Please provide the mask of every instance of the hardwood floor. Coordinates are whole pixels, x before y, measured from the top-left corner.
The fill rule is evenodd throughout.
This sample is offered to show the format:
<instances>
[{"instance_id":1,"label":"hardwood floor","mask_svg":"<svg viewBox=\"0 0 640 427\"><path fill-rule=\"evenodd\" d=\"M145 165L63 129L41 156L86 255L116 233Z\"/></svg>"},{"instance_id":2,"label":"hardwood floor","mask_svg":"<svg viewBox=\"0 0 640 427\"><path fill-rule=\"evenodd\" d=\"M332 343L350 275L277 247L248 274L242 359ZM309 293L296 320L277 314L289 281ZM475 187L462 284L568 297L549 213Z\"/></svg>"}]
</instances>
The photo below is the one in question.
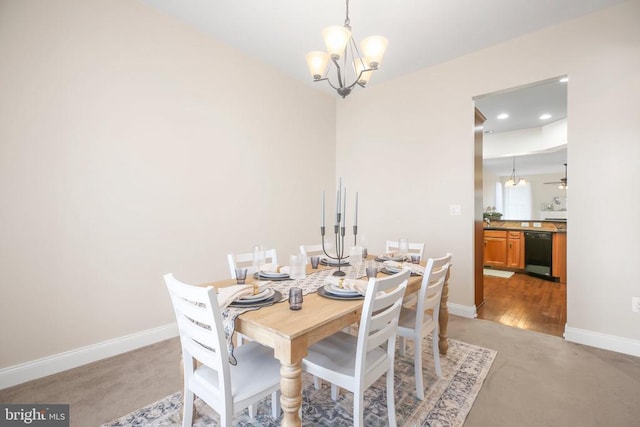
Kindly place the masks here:
<instances>
[{"instance_id":1,"label":"hardwood floor","mask_svg":"<svg viewBox=\"0 0 640 427\"><path fill-rule=\"evenodd\" d=\"M484 303L478 310L478 318L494 321L506 325L562 337L566 322L566 284L548 281L517 272L510 279L484 275Z\"/></svg>"}]
</instances>

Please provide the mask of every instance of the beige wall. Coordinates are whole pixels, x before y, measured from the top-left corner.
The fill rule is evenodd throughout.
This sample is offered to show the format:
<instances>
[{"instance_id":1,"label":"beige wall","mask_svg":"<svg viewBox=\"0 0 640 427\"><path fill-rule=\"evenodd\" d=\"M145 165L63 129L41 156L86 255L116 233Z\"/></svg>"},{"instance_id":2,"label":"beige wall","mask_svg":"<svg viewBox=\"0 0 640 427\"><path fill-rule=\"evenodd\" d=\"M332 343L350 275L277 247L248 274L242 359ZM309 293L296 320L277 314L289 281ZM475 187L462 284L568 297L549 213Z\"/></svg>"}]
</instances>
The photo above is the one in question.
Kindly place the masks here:
<instances>
[{"instance_id":1,"label":"beige wall","mask_svg":"<svg viewBox=\"0 0 640 427\"><path fill-rule=\"evenodd\" d=\"M356 181L362 203L361 228L377 242L400 235L426 243L426 250L431 256L453 251L454 261L449 301L468 306L474 305L473 268L473 97L566 74L570 77L568 97L568 161L571 165L571 217L568 236L568 327L628 339L637 352L640 333L638 313L631 313L631 296L640 296L640 283L635 267L640 257L639 247L640 227L637 217L640 210L640 198L635 190L640 184L640 105L633 94L640 93L640 1L630 2L510 41L357 93L338 104L337 169L348 181ZM453 203L462 205L462 216L449 216L449 208ZM621 203L625 208L609 209L612 203Z\"/></svg>"},{"instance_id":2,"label":"beige wall","mask_svg":"<svg viewBox=\"0 0 640 427\"><path fill-rule=\"evenodd\" d=\"M170 271L184 281L201 282L227 276L226 253L250 251L253 244L274 245L283 259L297 251L298 244L318 242L322 188L335 188L335 99L303 85L136 1L4 1L0 2L0 256L2 268L0 311L0 368L10 366L171 323L175 320L161 275Z\"/></svg>"},{"instance_id":3,"label":"beige wall","mask_svg":"<svg viewBox=\"0 0 640 427\"><path fill-rule=\"evenodd\" d=\"M186 281L201 282L227 274L224 256L229 251L247 251L256 243L275 245L284 258L300 243L316 240L322 188L334 188L334 176L342 176L350 191L360 191L359 225L371 251L381 251L384 239L402 236L426 243L428 254L455 253L450 302L464 306L473 306L473 96L569 74L569 161L571 165L568 295L568 326L638 341L638 315L630 312L630 296L640 296L640 286L633 268L638 258L640 198L630 189L639 186L640 108L632 94L640 92L640 4L637 0L490 48L354 94L336 104L335 98L315 91L147 7L131 1L42 1L2 0L0 7L0 209L2 276L0 306L0 368L13 365L170 323L174 320L160 275L170 271ZM462 216L449 216L451 204L462 205ZM609 210L612 201L626 207Z\"/></svg>"}]
</instances>

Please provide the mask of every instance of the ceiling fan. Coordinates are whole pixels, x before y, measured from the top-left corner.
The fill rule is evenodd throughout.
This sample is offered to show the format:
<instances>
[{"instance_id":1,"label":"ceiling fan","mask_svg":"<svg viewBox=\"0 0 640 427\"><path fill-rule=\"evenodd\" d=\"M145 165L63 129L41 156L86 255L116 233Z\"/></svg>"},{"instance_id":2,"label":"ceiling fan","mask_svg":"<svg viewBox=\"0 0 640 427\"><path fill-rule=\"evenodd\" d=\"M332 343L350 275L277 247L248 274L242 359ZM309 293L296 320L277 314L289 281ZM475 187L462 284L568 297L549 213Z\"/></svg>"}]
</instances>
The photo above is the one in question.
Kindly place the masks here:
<instances>
[{"instance_id":1,"label":"ceiling fan","mask_svg":"<svg viewBox=\"0 0 640 427\"><path fill-rule=\"evenodd\" d=\"M561 189L567 189L568 185L567 174L567 163L564 163L565 171L565 176L558 181L556 182L546 182L543 184L558 184L558 188Z\"/></svg>"}]
</instances>

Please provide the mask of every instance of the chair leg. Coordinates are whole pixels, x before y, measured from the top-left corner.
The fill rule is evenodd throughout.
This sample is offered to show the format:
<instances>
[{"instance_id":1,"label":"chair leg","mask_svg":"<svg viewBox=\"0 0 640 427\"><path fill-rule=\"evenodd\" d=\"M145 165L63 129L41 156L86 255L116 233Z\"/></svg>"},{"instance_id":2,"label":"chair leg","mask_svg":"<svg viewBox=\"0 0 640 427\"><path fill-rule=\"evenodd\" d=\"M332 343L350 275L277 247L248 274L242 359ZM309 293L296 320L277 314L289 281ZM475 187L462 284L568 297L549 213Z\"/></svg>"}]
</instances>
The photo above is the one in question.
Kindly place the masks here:
<instances>
[{"instance_id":1,"label":"chair leg","mask_svg":"<svg viewBox=\"0 0 640 427\"><path fill-rule=\"evenodd\" d=\"M321 381L318 376L313 376L313 383L316 390L320 389L321 387Z\"/></svg>"},{"instance_id":2,"label":"chair leg","mask_svg":"<svg viewBox=\"0 0 640 427\"><path fill-rule=\"evenodd\" d=\"M249 405L248 408L248 412L251 419L255 419L255 418L257 414L257 405Z\"/></svg>"},{"instance_id":3,"label":"chair leg","mask_svg":"<svg viewBox=\"0 0 640 427\"><path fill-rule=\"evenodd\" d=\"M354 401L354 408L353 415L354 427L364 427L363 411L364 405L363 399L364 401L364 390L357 388L355 392L353 397Z\"/></svg>"},{"instance_id":4,"label":"chair leg","mask_svg":"<svg viewBox=\"0 0 640 427\"><path fill-rule=\"evenodd\" d=\"M406 345L405 338L402 336L398 336L399 340L399 344L400 354L401 356L405 357L406 353Z\"/></svg>"},{"instance_id":5,"label":"chair leg","mask_svg":"<svg viewBox=\"0 0 640 427\"><path fill-rule=\"evenodd\" d=\"M441 369L439 352L438 339L438 330L437 328L433 331L432 336L433 358L434 359L435 371L437 377L442 377L442 373Z\"/></svg>"},{"instance_id":6,"label":"chair leg","mask_svg":"<svg viewBox=\"0 0 640 427\"><path fill-rule=\"evenodd\" d=\"M416 393L416 397L421 400L424 400L423 370L422 363L422 338L415 336L414 339L414 365L415 373Z\"/></svg>"},{"instance_id":7,"label":"chair leg","mask_svg":"<svg viewBox=\"0 0 640 427\"><path fill-rule=\"evenodd\" d=\"M396 427L396 414L395 407L394 384L394 371L393 366L387 371L386 376L387 397L387 401L388 423L389 427Z\"/></svg>"},{"instance_id":8,"label":"chair leg","mask_svg":"<svg viewBox=\"0 0 640 427\"><path fill-rule=\"evenodd\" d=\"M182 427L191 427L193 423L194 393L185 388L183 395L183 418Z\"/></svg>"},{"instance_id":9,"label":"chair leg","mask_svg":"<svg viewBox=\"0 0 640 427\"><path fill-rule=\"evenodd\" d=\"M337 401L339 397L339 388L337 385L333 384L331 384L331 396L332 400Z\"/></svg>"},{"instance_id":10,"label":"chair leg","mask_svg":"<svg viewBox=\"0 0 640 427\"><path fill-rule=\"evenodd\" d=\"M281 393L280 390L279 390L271 394L272 415L274 418L278 418L280 414L281 410L281 406L280 397Z\"/></svg>"}]
</instances>

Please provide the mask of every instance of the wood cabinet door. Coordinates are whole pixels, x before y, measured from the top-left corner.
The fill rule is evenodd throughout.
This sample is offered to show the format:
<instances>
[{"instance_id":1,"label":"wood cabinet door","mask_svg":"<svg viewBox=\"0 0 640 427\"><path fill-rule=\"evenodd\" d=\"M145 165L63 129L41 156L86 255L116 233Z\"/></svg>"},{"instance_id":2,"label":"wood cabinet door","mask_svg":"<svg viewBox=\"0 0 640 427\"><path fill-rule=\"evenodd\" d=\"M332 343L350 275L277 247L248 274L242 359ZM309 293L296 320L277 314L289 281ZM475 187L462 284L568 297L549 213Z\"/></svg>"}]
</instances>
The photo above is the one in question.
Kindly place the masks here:
<instances>
[{"instance_id":1,"label":"wood cabinet door","mask_svg":"<svg viewBox=\"0 0 640 427\"><path fill-rule=\"evenodd\" d=\"M524 242L523 233L519 231L509 231L507 241L507 267L512 268L517 268L519 269L524 268Z\"/></svg>"},{"instance_id":2,"label":"wood cabinet door","mask_svg":"<svg viewBox=\"0 0 640 427\"><path fill-rule=\"evenodd\" d=\"M507 266L511 268L524 268L520 264L521 255L522 249L521 241L518 239L508 239L507 258Z\"/></svg>"},{"instance_id":3,"label":"wood cabinet door","mask_svg":"<svg viewBox=\"0 0 640 427\"><path fill-rule=\"evenodd\" d=\"M484 265L495 266L503 266L503 267L507 265L507 242L506 238L502 238L490 237L485 236L484 241Z\"/></svg>"}]
</instances>

